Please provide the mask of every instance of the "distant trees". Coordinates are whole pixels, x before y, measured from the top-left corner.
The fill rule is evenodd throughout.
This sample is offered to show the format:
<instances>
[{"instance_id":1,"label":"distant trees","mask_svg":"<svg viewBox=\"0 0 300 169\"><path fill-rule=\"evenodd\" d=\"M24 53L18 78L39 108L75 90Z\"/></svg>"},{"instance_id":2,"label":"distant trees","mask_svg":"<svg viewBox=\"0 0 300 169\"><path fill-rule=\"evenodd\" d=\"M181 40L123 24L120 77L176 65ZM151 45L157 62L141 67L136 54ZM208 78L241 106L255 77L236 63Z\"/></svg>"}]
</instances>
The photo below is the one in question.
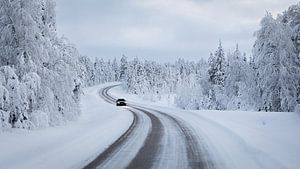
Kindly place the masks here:
<instances>
[{"instance_id":1,"label":"distant trees","mask_svg":"<svg viewBox=\"0 0 300 169\"><path fill-rule=\"evenodd\" d=\"M184 109L238 109L268 111L294 111L296 105L300 103L300 3L292 6L286 11L275 19L268 13L261 21L261 28L257 31L255 35L257 39L253 48L253 57L248 58L240 52L237 46L233 53L228 53L226 58L223 50L221 42L215 52L209 56L208 62L202 61L198 63L188 62L180 59L173 64L167 64L168 66L163 68L163 64L157 64L143 66L147 73L148 77L147 81L140 83L127 82L127 89L135 88L137 85L148 86L140 92L127 91L137 94L146 92L156 94L157 96L169 93L176 93L174 103ZM130 70L127 75L132 78L136 78L137 73L133 74ZM152 68L155 71L147 71ZM154 69L150 66L155 65ZM135 81L139 81L138 77ZM140 76L144 79L144 76Z\"/></svg>"},{"instance_id":2,"label":"distant trees","mask_svg":"<svg viewBox=\"0 0 300 169\"><path fill-rule=\"evenodd\" d=\"M248 58L241 52L237 46L234 52L225 55L221 42L214 53L212 53L207 61L203 59L197 62L191 62L183 59L179 59L173 63L160 63L152 61L141 61L137 57L132 60L128 60L127 56L123 55L119 61L115 59L106 61L99 58L92 60L85 56L81 56L75 47L69 43L66 39L57 37L54 6L53 0L15 0L13 1L0 1L0 28L1 32L0 41L0 128L35 128L58 125L77 118L80 113L79 104L82 87L95 85L107 82L122 81L126 90L131 93L139 95L150 100L158 100L166 97L179 107L185 109L216 109L220 110L229 109L234 110L238 109L268 111L299 111L300 95L300 3L292 6L286 11L275 19L268 13L261 21L261 28L255 33L256 39L253 49L253 57Z\"/></svg>"},{"instance_id":3,"label":"distant trees","mask_svg":"<svg viewBox=\"0 0 300 169\"><path fill-rule=\"evenodd\" d=\"M256 91L251 89L255 86L254 81L255 83L254 76L254 70L250 65L250 64L247 60L246 56L242 54L239 50L238 45L237 45L235 50L233 53L229 53L227 58L226 75L226 79L224 85L224 90L227 102L226 105L227 105L227 109L234 109L232 110L241 109L250 109L255 107L255 104L251 101L255 96ZM250 107L248 106L253 105Z\"/></svg>"},{"instance_id":4,"label":"distant trees","mask_svg":"<svg viewBox=\"0 0 300 169\"><path fill-rule=\"evenodd\" d=\"M91 85L111 81L122 81L126 90L131 93L141 96L150 100L158 100L166 97L182 109L214 109L223 110L227 109L234 110L238 109L249 110L272 111L293 111L296 105L300 103L300 12L300 3L292 6L286 11L275 19L268 13L261 21L261 28L255 33L256 39L253 49L253 57L248 57L239 50L238 46L231 52L225 53L220 41L215 52L210 54L208 61L202 60L196 63L179 59L173 63L159 63L152 61L142 61L137 58L132 60L128 60L127 56L123 55L119 62L115 60L106 62L100 59L96 59L94 63L87 58L81 58L86 69L85 78L86 76L85 85Z\"/></svg>"},{"instance_id":5,"label":"distant trees","mask_svg":"<svg viewBox=\"0 0 300 169\"><path fill-rule=\"evenodd\" d=\"M166 96L179 107L185 109L215 109L222 110L227 109L234 110L238 109L249 110L272 111L293 111L296 105L300 103L300 25L300 4L292 6L275 20L269 13L261 20L261 28L257 31L255 35L257 39L253 48L253 57L248 57L240 51L237 44L236 49L226 55L220 41L216 51L209 56L208 61L202 60L196 63L179 59L173 63L159 63L151 61L142 61L137 58L129 60L124 54L118 63L115 59L113 63L97 59L93 62L84 62L88 71L87 76L88 85L92 85L115 80L124 82L124 88L129 92L141 96L150 100L158 100Z\"/></svg>"},{"instance_id":6,"label":"distant trees","mask_svg":"<svg viewBox=\"0 0 300 169\"><path fill-rule=\"evenodd\" d=\"M87 87L88 86L92 86L100 84L107 82L119 81L120 79L120 68L119 64L115 58L112 63L110 60L106 61L102 59L96 58L93 62L89 57L85 56L80 56L79 59L80 64L83 68L82 69L82 78L80 78L83 86Z\"/></svg>"}]
</instances>

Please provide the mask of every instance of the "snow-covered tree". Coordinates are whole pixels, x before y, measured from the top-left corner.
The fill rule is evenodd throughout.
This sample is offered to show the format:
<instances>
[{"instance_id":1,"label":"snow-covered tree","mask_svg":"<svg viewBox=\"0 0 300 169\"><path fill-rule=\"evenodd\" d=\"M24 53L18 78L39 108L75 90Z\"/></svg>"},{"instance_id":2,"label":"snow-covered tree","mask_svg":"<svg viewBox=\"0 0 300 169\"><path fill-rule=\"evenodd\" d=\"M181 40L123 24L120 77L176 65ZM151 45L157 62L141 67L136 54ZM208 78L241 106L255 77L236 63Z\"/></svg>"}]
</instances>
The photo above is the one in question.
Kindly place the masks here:
<instances>
[{"instance_id":1,"label":"snow-covered tree","mask_svg":"<svg viewBox=\"0 0 300 169\"><path fill-rule=\"evenodd\" d=\"M210 78L210 82L214 85L217 85L224 86L225 76L226 63L224 51L222 47L222 44L220 40L218 48L215 52L213 56L213 54L210 55L209 62L209 68L208 73Z\"/></svg>"},{"instance_id":2,"label":"snow-covered tree","mask_svg":"<svg viewBox=\"0 0 300 169\"><path fill-rule=\"evenodd\" d=\"M95 77L94 69L94 65L90 58L89 58L86 56L80 56L79 61L84 68L82 74L83 72L83 77L82 77L84 85L83 83L83 85L86 86L90 86L94 85Z\"/></svg>"},{"instance_id":3,"label":"snow-covered tree","mask_svg":"<svg viewBox=\"0 0 300 169\"><path fill-rule=\"evenodd\" d=\"M298 75L299 71L299 59L295 52L296 50L292 40L292 33L290 28L284 24L279 21L275 19L269 13L261 20L261 26L260 30L256 32L257 39L254 46L253 52L255 63L257 67L258 79L258 83L260 95L262 102L261 109L267 111L293 111L296 104L297 96L297 87L299 83Z\"/></svg>"},{"instance_id":4,"label":"snow-covered tree","mask_svg":"<svg viewBox=\"0 0 300 169\"><path fill-rule=\"evenodd\" d=\"M36 119L40 119L44 123L48 123L41 126L54 125L58 125L65 121L73 119L79 115L79 108L78 104L81 88L81 83L83 68L79 60L79 55L76 49L63 38L59 38L56 33L55 12L54 10L55 4L52 0L19 0L9 1L0 1L0 28L1 32L0 41L0 62L2 78L2 92L8 91L9 100L5 105L9 104L8 108L1 107L2 115L4 111L10 116L8 122L12 127L21 128L26 128L39 127L42 125L36 125ZM46 118L41 119L42 116Z\"/></svg>"},{"instance_id":5,"label":"snow-covered tree","mask_svg":"<svg viewBox=\"0 0 300 169\"><path fill-rule=\"evenodd\" d=\"M292 36L291 37L296 50L296 55L299 57L295 57L294 65L296 69L295 70L295 74L299 76L294 77L297 79L298 79L297 92L297 101L299 105L300 103L300 69L299 71L300 65L300 3L298 3L295 5L290 6L288 10L284 12L282 16L279 16L279 20L284 24L290 27L292 34Z\"/></svg>"},{"instance_id":6,"label":"snow-covered tree","mask_svg":"<svg viewBox=\"0 0 300 169\"><path fill-rule=\"evenodd\" d=\"M120 79L120 68L116 59L116 57L113 61L111 67L112 65L112 72L114 76L114 80L112 81L119 81Z\"/></svg>"},{"instance_id":7,"label":"snow-covered tree","mask_svg":"<svg viewBox=\"0 0 300 169\"><path fill-rule=\"evenodd\" d=\"M228 55L228 62L226 70L226 74L227 76L225 82L224 88L225 90L225 94L229 98L223 99L227 101L226 106L227 104L227 109L250 109L250 104L252 104L251 100L255 98L251 98L255 91L250 91L255 85L253 77L253 71L250 65L247 61L246 56L243 56L239 50L238 46L237 44L235 51L231 54Z\"/></svg>"},{"instance_id":8,"label":"snow-covered tree","mask_svg":"<svg viewBox=\"0 0 300 169\"><path fill-rule=\"evenodd\" d=\"M128 72L127 68L128 70L128 66L127 57L124 55L123 55L120 62L120 75L119 80L122 81L126 78L127 70Z\"/></svg>"}]
</instances>

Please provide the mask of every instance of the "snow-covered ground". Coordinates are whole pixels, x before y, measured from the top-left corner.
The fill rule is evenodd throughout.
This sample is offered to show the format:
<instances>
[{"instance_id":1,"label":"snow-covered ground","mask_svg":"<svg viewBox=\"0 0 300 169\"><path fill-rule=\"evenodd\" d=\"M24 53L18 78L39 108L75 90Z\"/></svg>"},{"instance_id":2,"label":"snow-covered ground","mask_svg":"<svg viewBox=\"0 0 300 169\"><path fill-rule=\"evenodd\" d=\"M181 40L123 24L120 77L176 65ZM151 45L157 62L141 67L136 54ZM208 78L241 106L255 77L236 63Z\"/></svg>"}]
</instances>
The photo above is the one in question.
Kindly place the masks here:
<instances>
[{"instance_id":1,"label":"snow-covered ground","mask_svg":"<svg viewBox=\"0 0 300 169\"><path fill-rule=\"evenodd\" d=\"M157 109L170 114L184 121L197 132L199 137L209 152L210 156L215 163L215 168L226 169L238 168L249 169L263 168L270 169L300 169L300 138L299 134L300 128L300 117L294 113L272 113L256 112L234 111L195 111L181 110L168 103L167 101L153 103L140 99L139 97L127 94L118 87L111 90L112 95L119 97L123 97L140 105ZM118 108L105 102L99 97L98 92L100 88L113 84L113 83L85 89L85 94L82 98L82 114L78 121L71 122L63 126L49 128L30 131L22 130L12 130L9 132L0 133L0 168L11 169L25 169L38 168L42 169L51 168L61 169L76 168L80 168L92 160L122 134L130 125L133 119L131 113L121 108Z\"/></svg>"},{"instance_id":2,"label":"snow-covered ground","mask_svg":"<svg viewBox=\"0 0 300 169\"><path fill-rule=\"evenodd\" d=\"M112 84L106 84L85 89L82 99L82 114L78 121L70 122L64 126L54 127L30 131L22 130L12 130L9 132L0 133L0 169L31 169L35 168L42 169L66 169L81 168L96 157L97 155L123 134L130 125L133 119L131 113L122 109L105 102L99 97L98 93L99 89Z\"/></svg>"},{"instance_id":3,"label":"snow-covered ground","mask_svg":"<svg viewBox=\"0 0 300 169\"><path fill-rule=\"evenodd\" d=\"M234 168L253 169L259 168L274 169L300 169L300 137L299 133L300 129L300 118L296 113L278 112L271 113L259 112L233 111L209 111L205 110L195 111L181 110L168 103L167 101L153 103L148 101L142 100L139 97L125 93L120 87L112 89L111 93L112 95L125 98L133 103L137 103L146 107L151 107L173 115L185 121L195 129L210 153L211 157L215 161L216 167L222 169L226 168L230 169Z\"/></svg>"}]
</instances>

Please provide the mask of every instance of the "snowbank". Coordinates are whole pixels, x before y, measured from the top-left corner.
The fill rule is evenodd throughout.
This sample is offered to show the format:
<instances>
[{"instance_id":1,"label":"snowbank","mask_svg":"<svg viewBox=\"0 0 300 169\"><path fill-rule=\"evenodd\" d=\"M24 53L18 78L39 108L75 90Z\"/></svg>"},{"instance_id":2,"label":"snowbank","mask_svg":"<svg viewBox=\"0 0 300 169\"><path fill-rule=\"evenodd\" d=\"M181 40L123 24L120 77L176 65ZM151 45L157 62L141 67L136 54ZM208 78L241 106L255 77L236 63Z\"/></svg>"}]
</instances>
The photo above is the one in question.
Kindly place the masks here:
<instances>
[{"instance_id":1,"label":"snowbank","mask_svg":"<svg viewBox=\"0 0 300 169\"><path fill-rule=\"evenodd\" d=\"M121 135L130 125L133 119L132 115L128 112L120 108L118 108L103 101L98 95L99 89L111 84L106 84L85 89L82 99L82 114L78 120L79 121L71 122L64 126L52 127L37 130L29 131L17 129L6 132L0 133L0 168L11 169L30 169L34 168L45 169L66 169L81 168L95 157Z\"/></svg>"},{"instance_id":2,"label":"snowbank","mask_svg":"<svg viewBox=\"0 0 300 169\"><path fill-rule=\"evenodd\" d=\"M300 118L295 113L281 112L257 112L235 111L194 111L193 113L199 116L207 119L217 124L224 129L223 131L228 133L230 137L235 139L238 143L249 156L263 168L274 168L282 169L286 168L291 169L300 169L300 163L299 159L300 155L300 137L299 133L300 129ZM216 143L223 144L223 147L227 148L228 156L235 160L239 161L242 156L237 156L240 154L233 154L233 151L226 147L225 139L220 138ZM215 132L221 132L221 129Z\"/></svg>"}]
</instances>

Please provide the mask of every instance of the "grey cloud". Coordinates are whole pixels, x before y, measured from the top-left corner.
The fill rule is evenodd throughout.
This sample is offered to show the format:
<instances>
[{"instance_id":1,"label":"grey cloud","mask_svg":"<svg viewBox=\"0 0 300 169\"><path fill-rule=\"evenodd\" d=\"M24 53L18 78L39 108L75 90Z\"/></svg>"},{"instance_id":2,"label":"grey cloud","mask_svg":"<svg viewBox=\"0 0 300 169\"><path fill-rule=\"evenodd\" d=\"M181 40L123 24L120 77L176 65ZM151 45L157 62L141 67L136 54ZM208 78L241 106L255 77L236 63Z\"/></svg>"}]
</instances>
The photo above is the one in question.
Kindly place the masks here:
<instances>
[{"instance_id":1,"label":"grey cloud","mask_svg":"<svg viewBox=\"0 0 300 169\"><path fill-rule=\"evenodd\" d=\"M203 57L205 58L209 56L209 52L216 48L219 39L222 39L225 48L230 49L234 49L236 43L240 43L240 48L250 54L254 40L253 33L259 26L260 18L264 15L267 10L275 14L282 11L292 4L297 3L297 0L288 0L284 1L276 0L187 0L96 0L56 0L57 4L57 16L59 33L63 34L76 44L82 54L92 57L102 57L106 58L119 57L124 53L128 55L136 56L156 60L161 58L165 61L180 57L194 60Z\"/></svg>"}]
</instances>

